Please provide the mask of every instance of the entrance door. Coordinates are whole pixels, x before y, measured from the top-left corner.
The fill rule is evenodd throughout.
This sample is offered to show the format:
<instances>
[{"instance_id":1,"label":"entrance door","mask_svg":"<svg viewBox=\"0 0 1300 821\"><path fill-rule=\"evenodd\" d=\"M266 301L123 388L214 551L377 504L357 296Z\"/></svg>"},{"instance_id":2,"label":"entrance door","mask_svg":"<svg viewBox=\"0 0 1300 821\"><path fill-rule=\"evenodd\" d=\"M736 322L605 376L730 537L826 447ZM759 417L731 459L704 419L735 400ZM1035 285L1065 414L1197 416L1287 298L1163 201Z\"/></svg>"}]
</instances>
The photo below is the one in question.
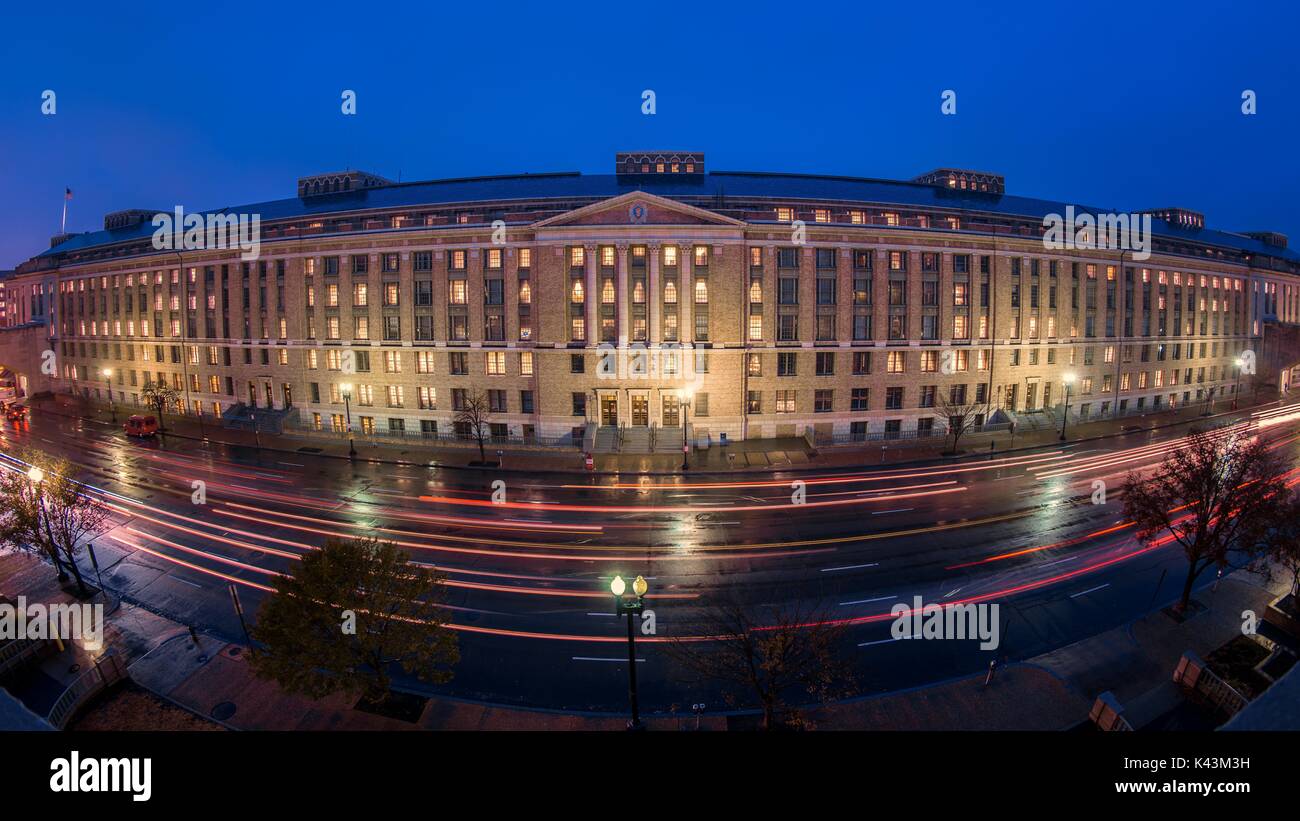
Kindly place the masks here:
<instances>
[{"instance_id":1,"label":"entrance door","mask_svg":"<svg viewBox=\"0 0 1300 821\"><path fill-rule=\"evenodd\" d=\"M635 395L631 397L632 426L648 426L648 397Z\"/></svg>"},{"instance_id":2,"label":"entrance door","mask_svg":"<svg viewBox=\"0 0 1300 821\"><path fill-rule=\"evenodd\" d=\"M604 426L618 426L618 404L616 396L602 396L600 400L601 416L601 424Z\"/></svg>"},{"instance_id":3,"label":"entrance door","mask_svg":"<svg viewBox=\"0 0 1300 821\"><path fill-rule=\"evenodd\" d=\"M662 426L667 428L680 426L679 406L679 400L675 395L665 394L662 401Z\"/></svg>"},{"instance_id":4,"label":"entrance door","mask_svg":"<svg viewBox=\"0 0 1300 821\"><path fill-rule=\"evenodd\" d=\"M264 391L266 403L266 407L269 409L274 407L273 394L273 389L270 381L264 382Z\"/></svg>"},{"instance_id":5,"label":"entrance door","mask_svg":"<svg viewBox=\"0 0 1300 821\"><path fill-rule=\"evenodd\" d=\"M292 400L292 389L290 383L282 383L282 393L284 405L286 409L291 407L293 403Z\"/></svg>"}]
</instances>

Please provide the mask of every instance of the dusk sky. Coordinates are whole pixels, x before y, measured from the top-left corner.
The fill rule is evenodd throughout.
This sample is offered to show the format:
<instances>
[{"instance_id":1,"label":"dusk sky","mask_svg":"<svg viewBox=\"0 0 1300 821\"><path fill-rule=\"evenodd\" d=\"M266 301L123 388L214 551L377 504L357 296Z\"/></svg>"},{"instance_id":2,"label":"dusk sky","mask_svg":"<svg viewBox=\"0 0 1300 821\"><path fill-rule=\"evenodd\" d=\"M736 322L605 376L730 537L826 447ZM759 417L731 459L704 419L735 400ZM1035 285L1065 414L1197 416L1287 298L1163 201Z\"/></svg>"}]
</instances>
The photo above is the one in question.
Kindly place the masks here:
<instances>
[{"instance_id":1,"label":"dusk sky","mask_svg":"<svg viewBox=\"0 0 1300 821\"><path fill-rule=\"evenodd\" d=\"M0 15L6 45L0 60L0 268L10 268L45 249L58 228L64 187L73 188L68 230L98 230L105 213L128 208L203 209L292 197L297 176L352 167L403 180L561 170L609 174L618 149L704 150L709 169L805 172L905 179L947 164L1006 174L1008 192L1118 210L1178 205L1202 211L1214 229L1280 231L1300 242L1295 151L1300 116L1295 7L1192 2L1172 12L1133 3L1121 16L1075 4L929 4L921 15L916 5L689 5L415 4L212 5L208 4L11 4ZM344 88L358 94L357 116L339 113ZM940 115L943 90L957 91L957 116ZM1241 114L1242 90L1258 93L1258 115ZM641 114L642 90L657 93L657 114ZM40 112L45 88L57 92L57 114Z\"/></svg>"}]
</instances>

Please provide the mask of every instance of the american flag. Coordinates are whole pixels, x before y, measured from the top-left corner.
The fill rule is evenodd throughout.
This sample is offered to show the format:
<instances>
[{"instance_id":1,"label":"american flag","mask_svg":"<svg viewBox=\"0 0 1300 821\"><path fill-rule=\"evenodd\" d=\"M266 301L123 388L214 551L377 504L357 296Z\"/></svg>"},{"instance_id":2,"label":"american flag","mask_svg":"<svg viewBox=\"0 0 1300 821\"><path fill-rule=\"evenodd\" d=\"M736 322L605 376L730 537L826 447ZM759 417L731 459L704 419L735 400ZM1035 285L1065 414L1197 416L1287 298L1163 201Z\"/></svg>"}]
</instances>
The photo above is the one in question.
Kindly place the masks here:
<instances>
[{"instance_id":1,"label":"american flag","mask_svg":"<svg viewBox=\"0 0 1300 821\"><path fill-rule=\"evenodd\" d=\"M70 200L73 198L73 194L70 188L65 188L65 200Z\"/></svg>"}]
</instances>

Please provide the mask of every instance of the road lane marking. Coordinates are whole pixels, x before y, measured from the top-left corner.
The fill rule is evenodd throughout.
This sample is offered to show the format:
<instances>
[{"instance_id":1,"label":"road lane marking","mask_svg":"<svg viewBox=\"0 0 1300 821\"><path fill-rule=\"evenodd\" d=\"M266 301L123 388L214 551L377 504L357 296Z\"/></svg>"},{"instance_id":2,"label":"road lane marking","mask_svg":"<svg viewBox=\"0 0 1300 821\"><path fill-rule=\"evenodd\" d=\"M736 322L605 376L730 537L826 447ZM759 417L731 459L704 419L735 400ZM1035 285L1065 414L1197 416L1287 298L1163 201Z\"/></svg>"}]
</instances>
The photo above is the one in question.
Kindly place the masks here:
<instances>
[{"instance_id":1,"label":"road lane marking","mask_svg":"<svg viewBox=\"0 0 1300 821\"><path fill-rule=\"evenodd\" d=\"M1090 589L1077 593L1071 595L1070 598L1076 598L1105 588L1110 586L1110 583L1106 583Z\"/></svg>"},{"instance_id":2,"label":"road lane marking","mask_svg":"<svg viewBox=\"0 0 1300 821\"><path fill-rule=\"evenodd\" d=\"M898 598L896 594L895 595L887 596L853 601L841 602L839 606L848 606L852 605L885 601Z\"/></svg>"},{"instance_id":3,"label":"road lane marking","mask_svg":"<svg viewBox=\"0 0 1300 821\"><path fill-rule=\"evenodd\" d=\"M914 508L907 508L905 509L898 509L879 511L873 511L871 515L879 515L891 513L902 512L908 512L914 510Z\"/></svg>"},{"instance_id":4,"label":"road lane marking","mask_svg":"<svg viewBox=\"0 0 1300 821\"><path fill-rule=\"evenodd\" d=\"M1076 555L1062 559L1040 565L1042 567L1048 567L1076 560L1080 557Z\"/></svg>"},{"instance_id":5,"label":"road lane marking","mask_svg":"<svg viewBox=\"0 0 1300 821\"><path fill-rule=\"evenodd\" d=\"M584 657L572 657L572 660L577 661L606 662L626 662L627 658ZM636 662L641 663L645 662L645 658L635 658Z\"/></svg>"},{"instance_id":6,"label":"road lane marking","mask_svg":"<svg viewBox=\"0 0 1300 821\"><path fill-rule=\"evenodd\" d=\"M865 564L827 568L820 569L820 572L831 572L843 570L858 569L878 566L878 563L869 563Z\"/></svg>"},{"instance_id":7,"label":"road lane marking","mask_svg":"<svg viewBox=\"0 0 1300 821\"><path fill-rule=\"evenodd\" d=\"M890 637L892 638L880 640L860 643L859 642L858 647L863 647L891 643L902 639Z\"/></svg>"}]
</instances>

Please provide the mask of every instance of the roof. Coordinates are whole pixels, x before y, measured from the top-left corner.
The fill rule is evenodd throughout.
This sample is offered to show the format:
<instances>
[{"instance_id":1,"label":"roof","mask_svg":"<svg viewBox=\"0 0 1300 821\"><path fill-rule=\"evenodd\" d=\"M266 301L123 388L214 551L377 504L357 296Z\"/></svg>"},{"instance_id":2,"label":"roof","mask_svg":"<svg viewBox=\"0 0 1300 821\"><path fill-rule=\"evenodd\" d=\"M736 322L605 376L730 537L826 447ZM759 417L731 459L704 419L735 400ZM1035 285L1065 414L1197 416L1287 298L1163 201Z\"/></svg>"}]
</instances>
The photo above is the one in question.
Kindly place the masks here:
<instances>
[{"instance_id":1,"label":"roof","mask_svg":"<svg viewBox=\"0 0 1300 821\"><path fill-rule=\"evenodd\" d=\"M1092 213L1122 213L1134 209L1094 208L1082 204L982 192L954 190L922 183L821 175L745 172L714 172L680 181L664 177L630 178L613 175L586 175L570 172L467 178L395 184L307 198L292 198L213 209L199 213L208 214L242 213L259 215L262 222L362 210L377 210L463 203L495 203L517 200L608 198L639 190L670 198L711 196L786 201L830 201L935 208L1041 219L1051 213L1063 214L1067 205ZM1153 217L1152 230L1157 235L1300 262L1300 252L1271 246L1260 240L1224 231L1175 227ZM154 229L149 221L126 228L79 233L37 256L44 257L97 246L150 237Z\"/></svg>"}]
</instances>

